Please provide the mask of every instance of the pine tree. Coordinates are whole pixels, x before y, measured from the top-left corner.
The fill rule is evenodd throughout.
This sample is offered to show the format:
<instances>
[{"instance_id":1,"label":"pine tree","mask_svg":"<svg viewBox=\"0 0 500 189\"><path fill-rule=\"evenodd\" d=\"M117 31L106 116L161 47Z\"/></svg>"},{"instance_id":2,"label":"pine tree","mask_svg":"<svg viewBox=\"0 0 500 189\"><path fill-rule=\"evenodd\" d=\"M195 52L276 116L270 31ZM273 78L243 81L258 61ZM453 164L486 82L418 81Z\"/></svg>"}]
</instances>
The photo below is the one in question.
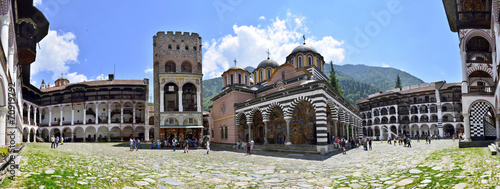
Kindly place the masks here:
<instances>
[{"instance_id":1,"label":"pine tree","mask_svg":"<svg viewBox=\"0 0 500 189\"><path fill-rule=\"evenodd\" d=\"M330 65L331 65L330 78L330 83L333 89L336 90L339 95L343 95L343 91L341 87L338 85L338 81L335 75L335 71L333 67L333 63L331 60Z\"/></svg>"},{"instance_id":2,"label":"pine tree","mask_svg":"<svg viewBox=\"0 0 500 189\"><path fill-rule=\"evenodd\" d=\"M401 91L402 86L401 85L401 81L398 73L396 80L395 88L399 88Z\"/></svg>"}]
</instances>

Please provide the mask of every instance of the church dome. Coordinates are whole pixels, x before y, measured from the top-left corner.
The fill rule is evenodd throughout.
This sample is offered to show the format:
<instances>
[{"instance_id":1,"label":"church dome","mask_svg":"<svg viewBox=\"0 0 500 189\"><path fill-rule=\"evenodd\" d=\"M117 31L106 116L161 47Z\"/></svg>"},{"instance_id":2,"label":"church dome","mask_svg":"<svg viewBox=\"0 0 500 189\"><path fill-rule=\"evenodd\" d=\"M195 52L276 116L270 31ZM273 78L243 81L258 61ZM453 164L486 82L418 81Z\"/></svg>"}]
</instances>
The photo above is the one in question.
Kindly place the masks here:
<instances>
[{"instance_id":1,"label":"church dome","mask_svg":"<svg viewBox=\"0 0 500 189\"><path fill-rule=\"evenodd\" d=\"M232 66L227 70L245 70L241 67L236 65Z\"/></svg>"},{"instance_id":2,"label":"church dome","mask_svg":"<svg viewBox=\"0 0 500 189\"><path fill-rule=\"evenodd\" d=\"M279 67L279 64L275 61L268 58L266 59L259 63L259 64L255 70L259 70L261 68L266 68L268 67L275 68Z\"/></svg>"},{"instance_id":3,"label":"church dome","mask_svg":"<svg viewBox=\"0 0 500 189\"><path fill-rule=\"evenodd\" d=\"M304 44L302 45L300 45L293 49L294 50L290 53L293 54L299 52L309 52L318 53L314 48Z\"/></svg>"}]
</instances>

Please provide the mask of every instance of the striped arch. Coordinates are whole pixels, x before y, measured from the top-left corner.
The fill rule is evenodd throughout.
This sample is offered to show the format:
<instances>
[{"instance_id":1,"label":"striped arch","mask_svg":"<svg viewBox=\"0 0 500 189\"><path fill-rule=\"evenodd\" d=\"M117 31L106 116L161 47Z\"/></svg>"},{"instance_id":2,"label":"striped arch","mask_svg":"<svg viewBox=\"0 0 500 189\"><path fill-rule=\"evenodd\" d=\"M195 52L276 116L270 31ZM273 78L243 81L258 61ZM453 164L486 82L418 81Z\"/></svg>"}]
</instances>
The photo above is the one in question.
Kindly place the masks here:
<instances>
[{"instance_id":1,"label":"striped arch","mask_svg":"<svg viewBox=\"0 0 500 189\"><path fill-rule=\"evenodd\" d=\"M292 115L298 103L302 101L306 101L310 103L313 107L315 110L316 108L316 106L311 99L307 97L302 96L300 97L299 97L293 100L291 104L290 103L290 107L287 112L287 115Z\"/></svg>"},{"instance_id":2,"label":"striped arch","mask_svg":"<svg viewBox=\"0 0 500 189\"><path fill-rule=\"evenodd\" d=\"M496 52L495 45L493 38L485 31L481 29L474 29L467 33L465 37L462 40L460 44L461 44L461 49L465 52L466 50L467 42L474 37L478 36L481 37L482 37L487 40L490 45L492 52Z\"/></svg>"},{"instance_id":3,"label":"striped arch","mask_svg":"<svg viewBox=\"0 0 500 189\"><path fill-rule=\"evenodd\" d=\"M493 73L492 68L488 68L487 66L472 66L472 67L467 69L467 76L468 78L470 74L476 71L483 71L487 73L493 78L494 78L494 74Z\"/></svg>"},{"instance_id":4,"label":"striped arch","mask_svg":"<svg viewBox=\"0 0 500 189\"><path fill-rule=\"evenodd\" d=\"M270 113L275 106L276 106L280 107L283 113L285 113L285 109L284 106L279 103L275 102L274 102L269 105L268 106L263 113L263 116L264 120L270 120L270 116L269 118Z\"/></svg>"},{"instance_id":5,"label":"striped arch","mask_svg":"<svg viewBox=\"0 0 500 189\"><path fill-rule=\"evenodd\" d=\"M247 119L247 122L252 123L253 123L253 117L255 113L255 112L260 111L262 113L264 112L259 109L260 108L255 107L246 115Z\"/></svg>"},{"instance_id":6,"label":"striped arch","mask_svg":"<svg viewBox=\"0 0 500 189\"><path fill-rule=\"evenodd\" d=\"M327 104L330 108L330 109L326 111L330 111L333 120L337 120L338 118L337 106L336 105L332 100L328 100L327 103Z\"/></svg>"},{"instance_id":7,"label":"striped arch","mask_svg":"<svg viewBox=\"0 0 500 189\"><path fill-rule=\"evenodd\" d=\"M344 110L342 108L338 108L338 114L339 120L340 122L345 123L345 121Z\"/></svg>"},{"instance_id":8,"label":"striped arch","mask_svg":"<svg viewBox=\"0 0 500 189\"><path fill-rule=\"evenodd\" d=\"M243 112L237 112L236 114L235 121L236 119L235 123L237 124L235 124L238 128L239 124L239 120L241 116L241 115L245 115L245 116L247 115Z\"/></svg>"}]
</instances>

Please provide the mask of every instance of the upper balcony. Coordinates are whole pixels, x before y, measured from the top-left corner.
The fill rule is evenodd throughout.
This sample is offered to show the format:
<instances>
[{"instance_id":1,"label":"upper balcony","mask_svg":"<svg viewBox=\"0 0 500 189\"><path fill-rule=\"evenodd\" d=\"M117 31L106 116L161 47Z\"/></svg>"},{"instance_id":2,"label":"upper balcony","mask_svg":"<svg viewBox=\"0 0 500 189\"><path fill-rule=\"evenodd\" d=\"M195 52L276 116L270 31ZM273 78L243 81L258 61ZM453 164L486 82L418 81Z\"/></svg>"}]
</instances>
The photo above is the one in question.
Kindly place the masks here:
<instances>
[{"instance_id":1,"label":"upper balcony","mask_svg":"<svg viewBox=\"0 0 500 189\"><path fill-rule=\"evenodd\" d=\"M466 57L467 55L467 59L466 62L469 63L484 63L491 64L492 62L492 53L487 51L468 51Z\"/></svg>"},{"instance_id":2,"label":"upper balcony","mask_svg":"<svg viewBox=\"0 0 500 189\"><path fill-rule=\"evenodd\" d=\"M469 86L468 89L468 94L479 95L494 95L495 91L494 87L488 86Z\"/></svg>"}]
</instances>

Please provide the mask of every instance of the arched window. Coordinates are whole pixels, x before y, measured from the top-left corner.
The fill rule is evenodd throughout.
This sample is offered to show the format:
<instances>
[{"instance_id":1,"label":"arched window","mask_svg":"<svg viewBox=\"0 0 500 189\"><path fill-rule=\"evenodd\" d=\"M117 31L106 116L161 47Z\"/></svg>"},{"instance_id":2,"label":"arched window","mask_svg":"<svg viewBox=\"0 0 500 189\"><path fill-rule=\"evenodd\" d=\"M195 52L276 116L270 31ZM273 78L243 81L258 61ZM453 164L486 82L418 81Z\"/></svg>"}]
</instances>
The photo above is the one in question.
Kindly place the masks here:
<instances>
[{"instance_id":1,"label":"arched window","mask_svg":"<svg viewBox=\"0 0 500 189\"><path fill-rule=\"evenodd\" d=\"M294 58L292 58L294 57L290 58L290 64L294 66L295 66L294 63Z\"/></svg>"},{"instance_id":2,"label":"arched window","mask_svg":"<svg viewBox=\"0 0 500 189\"><path fill-rule=\"evenodd\" d=\"M230 83L231 85L234 84L233 78L233 74L231 74L230 77Z\"/></svg>"},{"instance_id":3,"label":"arched window","mask_svg":"<svg viewBox=\"0 0 500 189\"><path fill-rule=\"evenodd\" d=\"M180 48L179 44L178 46L177 44L176 49L179 50Z\"/></svg>"},{"instance_id":4,"label":"arched window","mask_svg":"<svg viewBox=\"0 0 500 189\"><path fill-rule=\"evenodd\" d=\"M244 83L245 82L244 84L247 85L248 81L247 80L247 75L245 75Z\"/></svg>"},{"instance_id":5,"label":"arched window","mask_svg":"<svg viewBox=\"0 0 500 189\"><path fill-rule=\"evenodd\" d=\"M220 138L223 139L224 139L224 130L223 126L220 126Z\"/></svg>"},{"instance_id":6,"label":"arched window","mask_svg":"<svg viewBox=\"0 0 500 189\"><path fill-rule=\"evenodd\" d=\"M172 49L172 45L170 43L168 46L168 49Z\"/></svg>"},{"instance_id":7,"label":"arched window","mask_svg":"<svg viewBox=\"0 0 500 189\"><path fill-rule=\"evenodd\" d=\"M238 84L242 85L240 84L242 84L241 78L241 74L238 74Z\"/></svg>"},{"instance_id":8,"label":"arched window","mask_svg":"<svg viewBox=\"0 0 500 189\"><path fill-rule=\"evenodd\" d=\"M321 68L321 63L319 58L316 58L316 66L319 68Z\"/></svg>"},{"instance_id":9,"label":"arched window","mask_svg":"<svg viewBox=\"0 0 500 189\"><path fill-rule=\"evenodd\" d=\"M197 50L195 46L193 46L193 51L196 51Z\"/></svg>"},{"instance_id":10,"label":"arched window","mask_svg":"<svg viewBox=\"0 0 500 189\"><path fill-rule=\"evenodd\" d=\"M191 73L192 71L192 67L190 63L188 62L184 62L183 64L182 62L181 68L181 72L186 73Z\"/></svg>"},{"instance_id":11,"label":"arched window","mask_svg":"<svg viewBox=\"0 0 500 189\"><path fill-rule=\"evenodd\" d=\"M298 61L297 68L301 68L302 66L302 56L300 55L296 58L298 58Z\"/></svg>"},{"instance_id":12,"label":"arched window","mask_svg":"<svg viewBox=\"0 0 500 189\"><path fill-rule=\"evenodd\" d=\"M186 44L185 49L185 50L189 50L189 48Z\"/></svg>"},{"instance_id":13,"label":"arched window","mask_svg":"<svg viewBox=\"0 0 500 189\"><path fill-rule=\"evenodd\" d=\"M270 79L271 75L271 70L269 67L267 70L267 79Z\"/></svg>"},{"instance_id":14,"label":"arched window","mask_svg":"<svg viewBox=\"0 0 500 189\"><path fill-rule=\"evenodd\" d=\"M285 80L285 73L286 72L282 71L282 80Z\"/></svg>"},{"instance_id":15,"label":"arched window","mask_svg":"<svg viewBox=\"0 0 500 189\"><path fill-rule=\"evenodd\" d=\"M259 81L257 82L261 82L263 79L263 73L262 68L259 72Z\"/></svg>"},{"instance_id":16,"label":"arched window","mask_svg":"<svg viewBox=\"0 0 500 189\"><path fill-rule=\"evenodd\" d=\"M311 60L313 60L311 55L309 55L308 58L308 66L312 66L313 65L313 61Z\"/></svg>"},{"instance_id":17,"label":"arched window","mask_svg":"<svg viewBox=\"0 0 500 189\"><path fill-rule=\"evenodd\" d=\"M174 62L167 62L165 66L165 72L171 72L175 73L176 71L176 67Z\"/></svg>"}]
</instances>

